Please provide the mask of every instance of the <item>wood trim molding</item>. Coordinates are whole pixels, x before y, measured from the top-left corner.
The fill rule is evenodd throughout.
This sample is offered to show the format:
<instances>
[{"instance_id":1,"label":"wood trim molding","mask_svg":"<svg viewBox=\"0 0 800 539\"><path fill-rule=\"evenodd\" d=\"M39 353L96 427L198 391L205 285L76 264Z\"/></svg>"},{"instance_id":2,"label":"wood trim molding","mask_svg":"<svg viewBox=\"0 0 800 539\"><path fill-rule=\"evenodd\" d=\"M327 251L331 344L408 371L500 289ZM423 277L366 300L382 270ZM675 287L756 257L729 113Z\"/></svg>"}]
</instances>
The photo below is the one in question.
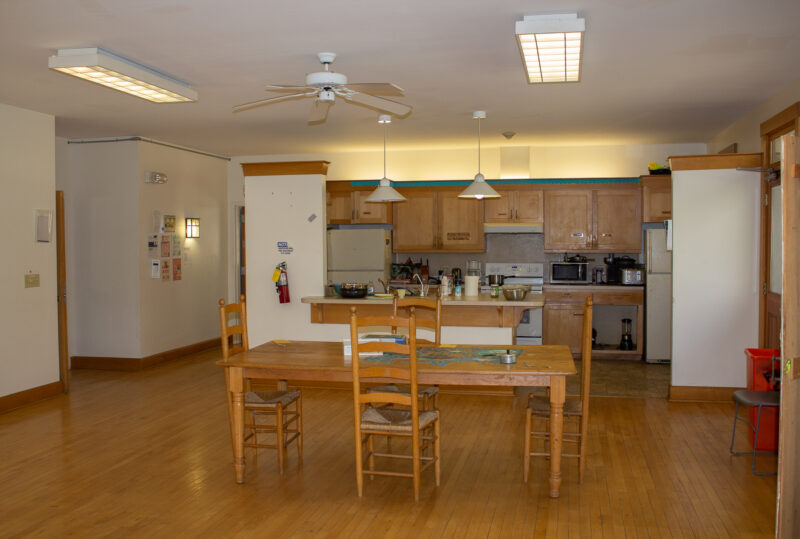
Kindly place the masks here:
<instances>
[{"instance_id":1,"label":"wood trim molding","mask_svg":"<svg viewBox=\"0 0 800 539\"><path fill-rule=\"evenodd\" d=\"M292 161L288 162L275 162L245 163L241 164L245 177L253 176L292 175L306 175L315 174L326 175L328 170L329 161Z\"/></svg>"},{"instance_id":2,"label":"wood trim molding","mask_svg":"<svg viewBox=\"0 0 800 539\"><path fill-rule=\"evenodd\" d=\"M800 115L800 102L796 102L767 120L760 124L760 135L762 136L769 135L784 128L788 125L793 124Z\"/></svg>"},{"instance_id":3,"label":"wood trim molding","mask_svg":"<svg viewBox=\"0 0 800 539\"><path fill-rule=\"evenodd\" d=\"M52 383L32 388L8 395L0 397L0 412L4 412L10 410L45 399L62 394L63 388L61 380Z\"/></svg>"},{"instance_id":4,"label":"wood trim molding","mask_svg":"<svg viewBox=\"0 0 800 539\"><path fill-rule=\"evenodd\" d=\"M760 153L744 153L740 154L714 154L700 155L678 156L669 156L670 167L673 172L677 171L698 170L729 169L733 169L738 167L751 168L757 168L761 166L761 159L762 157Z\"/></svg>"},{"instance_id":5,"label":"wood trim molding","mask_svg":"<svg viewBox=\"0 0 800 539\"><path fill-rule=\"evenodd\" d=\"M71 369L89 369L123 371L138 371L165 362L177 359L185 355L212 348L220 345L220 339L216 338L140 358L105 357L85 356L71 356Z\"/></svg>"},{"instance_id":6,"label":"wood trim molding","mask_svg":"<svg viewBox=\"0 0 800 539\"><path fill-rule=\"evenodd\" d=\"M733 402L733 392L744 388L718 387L690 386L670 386L669 397L669 402Z\"/></svg>"}]
</instances>

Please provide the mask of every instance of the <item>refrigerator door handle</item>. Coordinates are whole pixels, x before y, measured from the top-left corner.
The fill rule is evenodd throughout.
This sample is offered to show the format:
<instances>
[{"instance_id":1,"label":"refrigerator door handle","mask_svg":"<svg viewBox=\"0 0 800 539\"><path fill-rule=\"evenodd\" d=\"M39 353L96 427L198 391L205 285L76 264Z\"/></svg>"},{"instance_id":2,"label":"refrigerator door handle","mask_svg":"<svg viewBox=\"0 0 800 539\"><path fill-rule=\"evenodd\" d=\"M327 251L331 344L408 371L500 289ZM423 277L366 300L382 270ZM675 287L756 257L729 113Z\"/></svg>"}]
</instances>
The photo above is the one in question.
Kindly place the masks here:
<instances>
[{"instance_id":1,"label":"refrigerator door handle","mask_svg":"<svg viewBox=\"0 0 800 539\"><path fill-rule=\"evenodd\" d=\"M666 230L666 251L673 251L673 224L671 219L669 220L665 220L664 222Z\"/></svg>"}]
</instances>

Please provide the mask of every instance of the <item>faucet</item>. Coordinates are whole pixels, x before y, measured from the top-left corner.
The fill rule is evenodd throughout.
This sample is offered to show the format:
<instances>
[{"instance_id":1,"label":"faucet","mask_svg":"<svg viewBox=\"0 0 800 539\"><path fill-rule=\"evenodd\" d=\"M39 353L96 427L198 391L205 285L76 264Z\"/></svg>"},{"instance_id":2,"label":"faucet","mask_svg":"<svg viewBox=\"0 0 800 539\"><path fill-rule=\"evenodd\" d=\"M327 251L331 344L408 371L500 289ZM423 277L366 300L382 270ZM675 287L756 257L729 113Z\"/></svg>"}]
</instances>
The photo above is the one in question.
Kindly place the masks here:
<instances>
[{"instance_id":1,"label":"faucet","mask_svg":"<svg viewBox=\"0 0 800 539\"><path fill-rule=\"evenodd\" d=\"M421 287L420 292L420 296L424 297L428 295L428 290L423 282L423 281L418 273L414 273L413 275L412 282L413 284L413 278L415 278L419 280Z\"/></svg>"},{"instance_id":2,"label":"faucet","mask_svg":"<svg viewBox=\"0 0 800 539\"><path fill-rule=\"evenodd\" d=\"M383 287L383 291L384 293L388 293L389 291L389 289L386 282L382 279L379 278L378 280Z\"/></svg>"}]
</instances>

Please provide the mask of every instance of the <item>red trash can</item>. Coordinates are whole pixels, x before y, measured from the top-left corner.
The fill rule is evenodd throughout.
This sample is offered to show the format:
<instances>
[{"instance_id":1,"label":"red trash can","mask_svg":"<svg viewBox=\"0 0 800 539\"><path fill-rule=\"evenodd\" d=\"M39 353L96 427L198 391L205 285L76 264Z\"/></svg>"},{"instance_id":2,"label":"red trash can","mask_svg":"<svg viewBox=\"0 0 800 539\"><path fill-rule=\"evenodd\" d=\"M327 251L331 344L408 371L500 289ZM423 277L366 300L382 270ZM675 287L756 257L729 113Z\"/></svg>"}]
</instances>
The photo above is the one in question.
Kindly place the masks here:
<instances>
[{"instance_id":1,"label":"red trash can","mask_svg":"<svg viewBox=\"0 0 800 539\"><path fill-rule=\"evenodd\" d=\"M780 349L762 349L750 348L744 350L747 358L747 389L761 391L776 391L780 389ZM762 408L758 440L756 449L766 451L777 451L778 447L779 419L779 408ZM752 406L749 411L749 419L754 426L756 425L758 408ZM750 430L749 435L751 444L754 444L754 432Z\"/></svg>"}]
</instances>

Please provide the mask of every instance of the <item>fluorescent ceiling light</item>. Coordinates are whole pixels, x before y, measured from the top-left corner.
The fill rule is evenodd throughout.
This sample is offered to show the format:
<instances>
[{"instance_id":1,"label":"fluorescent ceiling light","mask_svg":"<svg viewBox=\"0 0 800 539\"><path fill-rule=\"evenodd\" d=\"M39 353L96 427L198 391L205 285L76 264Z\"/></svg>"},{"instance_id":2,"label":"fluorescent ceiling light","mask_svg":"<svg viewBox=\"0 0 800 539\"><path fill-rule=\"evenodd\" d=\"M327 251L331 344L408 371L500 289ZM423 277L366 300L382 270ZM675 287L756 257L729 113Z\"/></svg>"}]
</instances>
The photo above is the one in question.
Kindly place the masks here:
<instances>
[{"instance_id":1,"label":"fluorescent ceiling light","mask_svg":"<svg viewBox=\"0 0 800 539\"><path fill-rule=\"evenodd\" d=\"M523 20L516 22L516 35L529 83L580 82L581 61L585 23L584 19L579 19L575 13L564 13L562 14L525 16Z\"/></svg>"},{"instance_id":2,"label":"fluorescent ceiling light","mask_svg":"<svg viewBox=\"0 0 800 539\"><path fill-rule=\"evenodd\" d=\"M186 83L131 61L99 48L77 48L75 49L59 49L56 55L50 57L48 63L49 68L93 82L155 103L166 103L195 101L199 98L197 92Z\"/></svg>"}]
</instances>

